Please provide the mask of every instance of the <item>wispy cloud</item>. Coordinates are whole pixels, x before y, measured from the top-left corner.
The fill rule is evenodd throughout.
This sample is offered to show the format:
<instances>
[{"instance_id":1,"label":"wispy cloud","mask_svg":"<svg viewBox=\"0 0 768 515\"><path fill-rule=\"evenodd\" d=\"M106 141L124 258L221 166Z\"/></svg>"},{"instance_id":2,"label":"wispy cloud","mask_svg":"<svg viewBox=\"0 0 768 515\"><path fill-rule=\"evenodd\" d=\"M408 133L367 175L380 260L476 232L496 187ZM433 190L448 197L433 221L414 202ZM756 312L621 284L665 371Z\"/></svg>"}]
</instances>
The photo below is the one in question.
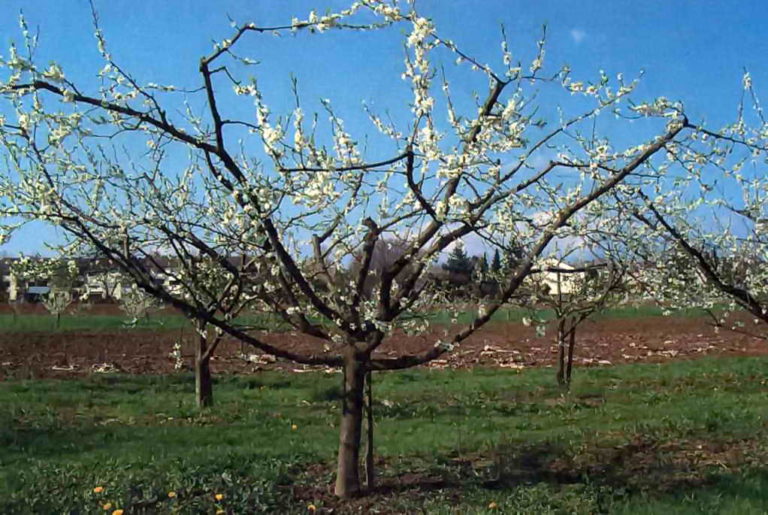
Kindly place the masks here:
<instances>
[{"instance_id":1,"label":"wispy cloud","mask_svg":"<svg viewBox=\"0 0 768 515\"><path fill-rule=\"evenodd\" d=\"M584 30L578 28L574 28L570 30L570 35L574 43L578 45L579 44L584 40L587 34Z\"/></svg>"}]
</instances>

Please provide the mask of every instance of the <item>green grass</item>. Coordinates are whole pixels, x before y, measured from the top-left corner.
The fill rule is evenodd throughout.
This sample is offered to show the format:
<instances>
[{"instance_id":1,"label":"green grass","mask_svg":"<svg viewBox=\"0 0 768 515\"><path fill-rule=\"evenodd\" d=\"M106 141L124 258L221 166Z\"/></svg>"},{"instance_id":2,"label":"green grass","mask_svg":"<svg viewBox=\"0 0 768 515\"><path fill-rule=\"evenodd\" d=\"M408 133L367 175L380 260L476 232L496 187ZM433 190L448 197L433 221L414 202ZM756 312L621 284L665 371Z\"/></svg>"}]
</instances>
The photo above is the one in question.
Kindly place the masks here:
<instances>
[{"instance_id":1,"label":"green grass","mask_svg":"<svg viewBox=\"0 0 768 515\"><path fill-rule=\"evenodd\" d=\"M659 306L648 304L631 304L611 308L594 315L593 319L616 319L658 317L664 316L664 310ZM530 311L514 307L506 307L498 310L490 320L498 322L520 322L525 317L531 317ZM454 313L446 310L441 310L430 315L430 321L441 324L449 324L454 317ZM687 308L674 311L673 315L677 317L705 317L707 312L696 308ZM468 324L475 318L476 312L460 311L456 320L462 324ZM538 309L535 314L540 320L554 320L554 311L550 309Z\"/></svg>"},{"instance_id":2,"label":"green grass","mask_svg":"<svg viewBox=\"0 0 768 515\"><path fill-rule=\"evenodd\" d=\"M55 317L44 314L0 314L0 332L96 331L112 331L128 329L164 331L171 331L191 327L188 321L181 315L164 313L154 314L148 318L129 324L129 318L123 315L90 314L86 310L75 314L66 314L61 317L60 326L56 327ZM612 308L595 315L593 319L637 318L663 316L662 308L652 305L628 305ZM248 325L255 325L268 330L281 330L287 328L276 316L265 314L250 314L240 318L239 322ZM492 322L519 322L525 317L529 317L531 312L518 308L502 308L493 315ZM437 324L449 324L454 316L452 312L443 310L429 314L430 321ZM683 317L703 317L706 313L697 309L676 310L674 316ZM460 324L469 324L475 316L476 312L460 311L457 319ZM536 312L537 316L544 320L553 320L553 310L543 309Z\"/></svg>"},{"instance_id":3,"label":"green grass","mask_svg":"<svg viewBox=\"0 0 768 515\"><path fill-rule=\"evenodd\" d=\"M572 392L565 396L555 386L550 368L517 372L482 369L455 371L415 370L375 375L378 467L384 484L392 486L360 504L338 505L324 492L332 477L337 435L339 374L285 374L274 372L247 377L219 377L215 387L217 406L201 415L193 407L191 378L183 375L157 377L96 375L76 381L12 381L0 386L0 513L98 513L106 502L132 513L181 511L211 513L219 508L235 512L305 513L307 503L339 509L377 508L396 512L483 513L493 501L506 513L765 513L768 509L768 358L736 358L578 370ZM398 478L412 478L411 487L396 487ZM214 500L215 493L225 494L221 503Z\"/></svg>"},{"instance_id":4,"label":"green grass","mask_svg":"<svg viewBox=\"0 0 768 515\"><path fill-rule=\"evenodd\" d=\"M69 332L89 332L129 330L177 331L181 328L192 328L190 322L183 316L179 314L159 313L134 321L124 315L91 314L86 311L78 313L62 315L58 328L55 317L45 314L0 314L0 332L50 332L54 331ZM268 329L279 329L281 325L276 317L264 314L254 314L241 317L238 321L243 324L250 325L257 325L261 328Z\"/></svg>"},{"instance_id":5,"label":"green grass","mask_svg":"<svg viewBox=\"0 0 768 515\"><path fill-rule=\"evenodd\" d=\"M59 328L56 327L56 321L53 316L42 314L24 314L16 316L9 314L0 314L0 332L36 332L59 331L111 331L129 328L156 330L177 330L181 327L187 327L188 323L185 318L179 315L154 315L146 319L141 319L131 325L128 317L121 315L111 315L79 313L77 314L66 314L61 317Z\"/></svg>"}]
</instances>

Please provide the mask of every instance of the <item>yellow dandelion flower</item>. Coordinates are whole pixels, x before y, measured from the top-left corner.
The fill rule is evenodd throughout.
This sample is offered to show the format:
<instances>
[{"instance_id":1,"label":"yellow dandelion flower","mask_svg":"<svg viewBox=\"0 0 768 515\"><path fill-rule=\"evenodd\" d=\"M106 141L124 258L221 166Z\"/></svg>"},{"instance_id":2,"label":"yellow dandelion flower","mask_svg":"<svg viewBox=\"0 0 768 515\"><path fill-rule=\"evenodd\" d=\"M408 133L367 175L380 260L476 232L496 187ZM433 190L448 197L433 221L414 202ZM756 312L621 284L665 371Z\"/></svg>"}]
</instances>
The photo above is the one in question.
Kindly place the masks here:
<instances>
[{"instance_id":1,"label":"yellow dandelion flower","mask_svg":"<svg viewBox=\"0 0 768 515\"><path fill-rule=\"evenodd\" d=\"M214 496L217 501L221 501L224 497L224 495L220 493L218 493Z\"/></svg>"},{"instance_id":2,"label":"yellow dandelion flower","mask_svg":"<svg viewBox=\"0 0 768 515\"><path fill-rule=\"evenodd\" d=\"M291 426L291 430L294 431L295 431L299 428L298 427L296 424L292 424Z\"/></svg>"},{"instance_id":3,"label":"yellow dandelion flower","mask_svg":"<svg viewBox=\"0 0 768 515\"><path fill-rule=\"evenodd\" d=\"M310 513L314 513L317 511L317 507L313 504L309 504L307 507L307 509Z\"/></svg>"},{"instance_id":4,"label":"yellow dandelion flower","mask_svg":"<svg viewBox=\"0 0 768 515\"><path fill-rule=\"evenodd\" d=\"M168 493L168 497L171 498L175 498L177 495L175 491L171 491L169 492Z\"/></svg>"},{"instance_id":5,"label":"yellow dandelion flower","mask_svg":"<svg viewBox=\"0 0 768 515\"><path fill-rule=\"evenodd\" d=\"M111 509L112 507L112 503L107 503L103 505L103 510L107 511Z\"/></svg>"},{"instance_id":6,"label":"yellow dandelion flower","mask_svg":"<svg viewBox=\"0 0 768 515\"><path fill-rule=\"evenodd\" d=\"M97 487L93 488L93 492L98 494L104 491L104 487L102 486L95 486Z\"/></svg>"},{"instance_id":7,"label":"yellow dandelion flower","mask_svg":"<svg viewBox=\"0 0 768 515\"><path fill-rule=\"evenodd\" d=\"M124 511L121 509L119 509L112 512L112 515L123 515Z\"/></svg>"}]
</instances>

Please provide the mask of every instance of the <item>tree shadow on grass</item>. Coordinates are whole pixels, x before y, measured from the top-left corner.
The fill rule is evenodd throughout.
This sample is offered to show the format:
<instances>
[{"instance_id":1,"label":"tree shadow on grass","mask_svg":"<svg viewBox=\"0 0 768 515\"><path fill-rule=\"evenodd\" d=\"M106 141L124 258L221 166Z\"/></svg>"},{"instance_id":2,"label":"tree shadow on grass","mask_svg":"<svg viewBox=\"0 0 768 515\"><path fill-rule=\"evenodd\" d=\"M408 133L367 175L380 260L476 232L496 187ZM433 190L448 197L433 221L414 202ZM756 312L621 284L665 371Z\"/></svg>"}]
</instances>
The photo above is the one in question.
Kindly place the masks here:
<instances>
[{"instance_id":1,"label":"tree shadow on grass","mask_svg":"<svg viewBox=\"0 0 768 515\"><path fill-rule=\"evenodd\" d=\"M597 507L629 499L681 499L685 498L737 499L755 504L768 503L768 457L768 447L759 440L747 439L723 441L688 439L664 441L642 436L637 436L621 444L584 446L574 449L559 443L546 442L525 446L499 446L491 452L406 459L395 464L385 459L379 460L377 470L381 476L376 487L363 498L346 501L335 499L328 484L333 472L325 466L308 472L295 490L296 497L305 502L318 502L337 513L368 511L391 513L410 507L417 510L432 499L440 499L440 503L458 503L465 498L514 498L517 490L533 490L550 506L556 505L558 492L570 491L570 501L582 494ZM317 474L322 469L322 478Z\"/></svg>"},{"instance_id":2,"label":"tree shadow on grass","mask_svg":"<svg viewBox=\"0 0 768 515\"><path fill-rule=\"evenodd\" d=\"M648 492L664 493L705 486L738 472L745 464L754 469L762 467L768 457L768 448L761 439L740 439L726 440L692 439L660 440L652 437L638 435L620 444L583 445L577 449L571 449L562 444L546 442L521 448L506 446L498 447L488 454L485 462L479 462L485 469L479 469L477 461L468 461L470 470L465 470L462 477L479 479L485 488L497 489L510 488L522 484L548 483L555 484L592 483L631 493Z\"/></svg>"}]
</instances>

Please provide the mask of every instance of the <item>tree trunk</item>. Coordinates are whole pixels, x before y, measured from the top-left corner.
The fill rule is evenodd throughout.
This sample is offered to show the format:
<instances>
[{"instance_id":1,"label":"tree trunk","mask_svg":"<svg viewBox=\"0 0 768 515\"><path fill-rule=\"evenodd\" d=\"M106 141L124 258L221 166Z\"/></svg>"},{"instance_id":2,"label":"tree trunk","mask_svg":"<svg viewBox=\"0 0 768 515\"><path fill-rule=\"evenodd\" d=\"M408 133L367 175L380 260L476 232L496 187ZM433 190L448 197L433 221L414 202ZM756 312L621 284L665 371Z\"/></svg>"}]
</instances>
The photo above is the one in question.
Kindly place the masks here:
<instances>
[{"instance_id":1,"label":"tree trunk","mask_svg":"<svg viewBox=\"0 0 768 515\"><path fill-rule=\"evenodd\" d=\"M342 414L340 428L337 473L335 488L335 494L342 498L348 498L356 496L360 491L360 483L359 464L366 367L362 359L361 360L352 349L345 358L343 374L344 378L342 402Z\"/></svg>"},{"instance_id":2,"label":"tree trunk","mask_svg":"<svg viewBox=\"0 0 768 515\"><path fill-rule=\"evenodd\" d=\"M558 321L557 337L558 353L558 359L557 382L559 386L565 386L566 376L565 365L566 367L565 350L566 344L565 340L566 336L565 331L565 319L561 317Z\"/></svg>"},{"instance_id":3,"label":"tree trunk","mask_svg":"<svg viewBox=\"0 0 768 515\"><path fill-rule=\"evenodd\" d=\"M372 371L368 370L366 377L366 400L365 404L366 410L366 446L365 461L366 487L370 492L375 486L374 442L374 422L373 405L372 382Z\"/></svg>"},{"instance_id":4,"label":"tree trunk","mask_svg":"<svg viewBox=\"0 0 768 515\"><path fill-rule=\"evenodd\" d=\"M567 360L566 375L566 384L570 387L574 351L576 335L576 324L574 320L571 324L569 339Z\"/></svg>"},{"instance_id":5,"label":"tree trunk","mask_svg":"<svg viewBox=\"0 0 768 515\"><path fill-rule=\"evenodd\" d=\"M195 384L196 402L198 408L205 408L213 405L213 396L212 381L210 369L210 356L205 355L208 345L207 335L204 326L198 329L198 345L196 345L195 366Z\"/></svg>"}]
</instances>

